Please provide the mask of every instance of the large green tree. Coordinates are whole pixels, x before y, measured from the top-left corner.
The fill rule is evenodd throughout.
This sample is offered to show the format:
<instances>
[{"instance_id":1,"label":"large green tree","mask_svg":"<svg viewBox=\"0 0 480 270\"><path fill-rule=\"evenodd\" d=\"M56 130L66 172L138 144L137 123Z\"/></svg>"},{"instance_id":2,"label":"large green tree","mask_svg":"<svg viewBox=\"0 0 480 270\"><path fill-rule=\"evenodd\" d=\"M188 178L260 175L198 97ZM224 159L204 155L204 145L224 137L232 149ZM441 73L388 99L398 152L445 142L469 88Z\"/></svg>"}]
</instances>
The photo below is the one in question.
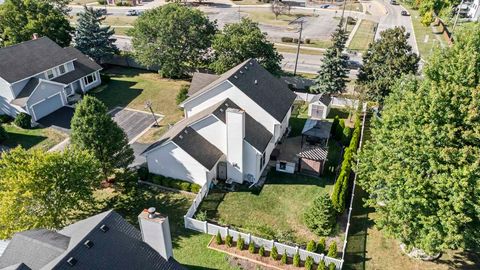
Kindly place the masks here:
<instances>
[{"instance_id":1,"label":"large green tree","mask_svg":"<svg viewBox=\"0 0 480 270\"><path fill-rule=\"evenodd\" d=\"M109 177L119 169L124 172L134 160L133 151L129 145L127 136L107 112L106 106L99 100L91 96L85 96L83 100L78 104L71 122L71 126L72 130L71 139L73 145L81 149L90 150L100 162L103 174L105 178Z\"/></svg>"},{"instance_id":2,"label":"large green tree","mask_svg":"<svg viewBox=\"0 0 480 270\"><path fill-rule=\"evenodd\" d=\"M204 64L207 51L211 44L211 41L216 31L215 23L211 22L205 14L199 10L174 3L153 9L147 11L135 21L134 26L131 32L133 38L132 42L136 59L142 64L151 67L155 66L159 68L159 74L166 77L173 78L177 78L185 76L190 70Z\"/></svg>"},{"instance_id":3,"label":"large green tree","mask_svg":"<svg viewBox=\"0 0 480 270\"><path fill-rule=\"evenodd\" d=\"M214 60L210 66L216 73L222 73L250 58L256 58L262 66L273 74L278 75L282 72L280 65L282 57L276 50L273 43L268 41L266 33L261 31L257 23L247 18L243 18L237 23L227 24L221 32L215 35L212 46L214 53Z\"/></svg>"},{"instance_id":4,"label":"large green tree","mask_svg":"<svg viewBox=\"0 0 480 270\"><path fill-rule=\"evenodd\" d=\"M0 160L0 239L8 238L17 232L35 228L45 228L54 229L63 227L72 219L79 210L91 205L93 201L93 191L98 185L98 178L100 170L98 161L89 152L72 149L67 149L61 152L45 152L41 150L25 150L19 147L2 154Z\"/></svg>"},{"instance_id":5,"label":"large green tree","mask_svg":"<svg viewBox=\"0 0 480 270\"><path fill-rule=\"evenodd\" d=\"M369 45L367 52L363 56L363 64L359 72L358 79L358 84L365 89L367 97L382 104L385 97L389 95L392 86L397 78L405 74L414 74L417 72L419 59L418 55L412 52L412 48L408 43L409 33L406 33L404 27L397 27L380 32L380 38Z\"/></svg>"},{"instance_id":6,"label":"large green tree","mask_svg":"<svg viewBox=\"0 0 480 270\"><path fill-rule=\"evenodd\" d=\"M332 35L332 46L328 48L322 60L321 66L313 85L310 87L310 91L314 93L327 94L333 94L342 92L345 89L348 76L347 62L349 58L344 52L346 43L348 36L342 26L341 22Z\"/></svg>"},{"instance_id":7,"label":"large green tree","mask_svg":"<svg viewBox=\"0 0 480 270\"><path fill-rule=\"evenodd\" d=\"M377 213L376 224L389 235L412 247L420 248L430 254L448 249L473 247L478 250L480 244L480 164L480 26L477 25L460 34L453 47L437 52L425 70L425 79L421 81L410 76L404 77L395 84L391 95L386 100L381 120L374 121L371 133L371 140L366 143L360 157L361 162L358 169L359 183L370 194L369 205L376 208Z\"/></svg>"},{"instance_id":8,"label":"large green tree","mask_svg":"<svg viewBox=\"0 0 480 270\"><path fill-rule=\"evenodd\" d=\"M105 18L100 11L100 10L85 6L84 12L79 15L77 26L74 38L74 44L76 48L93 59L98 63L102 61L110 58L116 53L118 53L118 49L114 43L116 39L112 37L114 30L109 26L102 26L101 23Z\"/></svg>"},{"instance_id":9,"label":"large green tree","mask_svg":"<svg viewBox=\"0 0 480 270\"><path fill-rule=\"evenodd\" d=\"M12 45L32 39L34 33L39 35L48 37L61 46L65 47L70 45L73 29L61 10L46 1L34 0L6 0L4 4L0 5L0 47Z\"/></svg>"},{"instance_id":10,"label":"large green tree","mask_svg":"<svg viewBox=\"0 0 480 270\"><path fill-rule=\"evenodd\" d=\"M320 236L327 236L331 234L335 226L335 211L330 198L329 194L322 194L317 196L314 200L313 204L304 214L304 220L305 224L311 231Z\"/></svg>"}]
</instances>

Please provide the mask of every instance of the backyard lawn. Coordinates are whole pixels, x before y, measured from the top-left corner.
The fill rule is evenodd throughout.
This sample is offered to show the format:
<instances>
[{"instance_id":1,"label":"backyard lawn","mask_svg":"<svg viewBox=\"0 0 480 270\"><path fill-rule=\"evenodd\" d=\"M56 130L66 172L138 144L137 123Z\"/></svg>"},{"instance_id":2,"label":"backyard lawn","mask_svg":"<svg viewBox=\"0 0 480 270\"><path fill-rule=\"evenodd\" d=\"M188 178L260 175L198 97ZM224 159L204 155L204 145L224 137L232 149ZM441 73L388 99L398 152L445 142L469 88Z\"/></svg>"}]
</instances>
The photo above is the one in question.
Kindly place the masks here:
<instances>
[{"instance_id":1,"label":"backyard lawn","mask_svg":"<svg viewBox=\"0 0 480 270\"><path fill-rule=\"evenodd\" d=\"M348 49L353 50L360 51L362 52L367 50L368 48L369 43L370 43L374 40L375 32L375 27L378 25L375 22L367 20L362 20L360 23L359 27L355 33L355 34L349 45Z\"/></svg>"},{"instance_id":2,"label":"backyard lawn","mask_svg":"<svg viewBox=\"0 0 480 270\"><path fill-rule=\"evenodd\" d=\"M145 101L151 101L154 112L165 116L160 123L160 128L151 128L145 135L140 138L138 142L149 143L155 141L167 130L168 124L172 124L178 121L183 117L183 113L176 104L175 98L182 85L187 85L189 82L182 80L174 80L161 78L157 73L145 71L137 69L117 67L113 67L104 71L104 75L110 76L110 80L92 91L93 95L103 101L110 110L118 106L141 110L146 110L145 105Z\"/></svg>"},{"instance_id":3,"label":"backyard lawn","mask_svg":"<svg viewBox=\"0 0 480 270\"><path fill-rule=\"evenodd\" d=\"M11 148L18 146L21 146L26 149L35 148L41 148L47 150L66 139L67 135L55 130L52 128L41 128L23 129L16 126L11 123L9 124L3 124L4 127L8 134L8 139L2 143L2 144Z\"/></svg>"},{"instance_id":4,"label":"backyard lawn","mask_svg":"<svg viewBox=\"0 0 480 270\"><path fill-rule=\"evenodd\" d=\"M211 191L201 204L199 211L206 211L208 218L212 219L223 225L230 225L242 231L249 232L257 236L272 239L277 239L282 242L303 244L312 239L318 240L319 237L310 232L303 222L303 214L312 204L314 199L318 194L330 192L333 183L324 178L317 178L300 175L286 174L272 171L268 174L266 182L261 190L250 190L244 186L240 191L224 193Z\"/></svg>"}]
</instances>

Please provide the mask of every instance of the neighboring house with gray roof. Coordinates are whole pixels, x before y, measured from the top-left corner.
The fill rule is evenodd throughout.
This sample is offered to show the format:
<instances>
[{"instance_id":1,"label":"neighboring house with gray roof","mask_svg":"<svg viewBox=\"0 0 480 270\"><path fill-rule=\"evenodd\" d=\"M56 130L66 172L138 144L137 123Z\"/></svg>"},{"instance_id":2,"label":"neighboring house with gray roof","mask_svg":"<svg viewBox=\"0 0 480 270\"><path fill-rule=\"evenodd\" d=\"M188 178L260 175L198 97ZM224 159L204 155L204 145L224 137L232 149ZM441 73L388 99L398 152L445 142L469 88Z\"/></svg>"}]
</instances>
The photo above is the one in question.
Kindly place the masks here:
<instances>
[{"instance_id":1,"label":"neighboring house with gray roof","mask_svg":"<svg viewBox=\"0 0 480 270\"><path fill-rule=\"evenodd\" d=\"M101 67L89 58L73 47L62 48L47 37L43 37L0 49L0 114L7 114L14 117L21 112L30 114L34 122L68 104L69 97L84 93L97 86L101 83L100 74Z\"/></svg>"},{"instance_id":2,"label":"neighboring house with gray roof","mask_svg":"<svg viewBox=\"0 0 480 270\"><path fill-rule=\"evenodd\" d=\"M249 59L221 75L195 73L189 91L189 97L180 105L184 110L186 117L167 131L160 140L149 147L144 152L150 172L166 176L197 183L202 185L214 179L230 180L240 183L244 181L253 182L258 181L269 160L271 153L287 129L293 103L296 97L286 84L266 71L256 60Z\"/></svg>"},{"instance_id":3,"label":"neighboring house with gray roof","mask_svg":"<svg viewBox=\"0 0 480 270\"><path fill-rule=\"evenodd\" d=\"M142 211L139 216L140 231L130 224L114 211L107 211L70 225L59 231L55 231L44 229L37 229L16 233L0 257L0 270L11 270L15 269L28 270L73 269L112 269L185 270L173 257L168 218L156 213L154 208Z\"/></svg>"}]
</instances>

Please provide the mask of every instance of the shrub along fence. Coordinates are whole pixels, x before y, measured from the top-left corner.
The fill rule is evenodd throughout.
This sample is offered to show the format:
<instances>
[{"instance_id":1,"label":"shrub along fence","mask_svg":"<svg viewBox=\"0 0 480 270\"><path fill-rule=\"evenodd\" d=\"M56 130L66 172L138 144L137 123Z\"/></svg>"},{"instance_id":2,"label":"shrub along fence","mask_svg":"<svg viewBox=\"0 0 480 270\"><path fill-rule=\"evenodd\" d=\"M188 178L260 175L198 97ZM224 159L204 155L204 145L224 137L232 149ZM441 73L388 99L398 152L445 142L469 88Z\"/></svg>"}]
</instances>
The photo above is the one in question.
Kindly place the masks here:
<instances>
[{"instance_id":1,"label":"shrub along fence","mask_svg":"<svg viewBox=\"0 0 480 270\"><path fill-rule=\"evenodd\" d=\"M231 229L227 227L223 227L193 218L201 202L208 194L208 184L205 184L195 198L192 205L184 216L185 228L212 235L217 235L218 231L224 240L228 234L233 238L233 241L237 241L239 236L245 240L246 246L252 242L258 247L262 246L269 251L275 246L277 249L279 254L283 254L285 251L288 256L293 257L297 252L300 256L301 260L305 261L307 257L313 258L314 262L318 263L323 260L327 266L331 263L335 264L336 269L341 269L344 260L329 257L324 255L308 251L298 247L295 247L258 237Z\"/></svg>"}]
</instances>

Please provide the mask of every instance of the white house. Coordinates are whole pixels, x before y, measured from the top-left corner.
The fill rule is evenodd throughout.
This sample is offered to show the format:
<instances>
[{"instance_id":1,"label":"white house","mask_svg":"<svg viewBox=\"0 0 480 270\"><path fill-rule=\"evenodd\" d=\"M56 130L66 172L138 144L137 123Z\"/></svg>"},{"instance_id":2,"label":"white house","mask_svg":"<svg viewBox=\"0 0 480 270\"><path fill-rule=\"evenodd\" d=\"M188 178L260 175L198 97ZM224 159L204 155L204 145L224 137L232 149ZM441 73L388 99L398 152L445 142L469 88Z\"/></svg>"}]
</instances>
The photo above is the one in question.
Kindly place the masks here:
<instances>
[{"instance_id":1,"label":"white house","mask_svg":"<svg viewBox=\"0 0 480 270\"><path fill-rule=\"evenodd\" d=\"M332 99L329 95L324 94L320 94L315 96L314 96L310 102L308 108L308 114L309 118L316 120L319 120L326 119L331 107Z\"/></svg>"},{"instance_id":2,"label":"white house","mask_svg":"<svg viewBox=\"0 0 480 270\"><path fill-rule=\"evenodd\" d=\"M150 172L197 183L201 185L215 178L234 181L240 183L244 181L255 182L259 179L268 162L271 153L287 129L295 94L289 90L286 84L266 71L256 60L247 60L220 76L216 75L197 73L193 77L191 86L189 90L189 98L180 105L184 110L185 118L174 126L157 142L152 145L144 152Z\"/></svg>"},{"instance_id":3,"label":"white house","mask_svg":"<svg viewBox=\"0 0 480 270\"><path fill-rule=\"evenodd\" d=\"M101 67L89 58L76 49L71 47L63 48L48 38L44 37L28 41L0 49L0 114L7 114L13 117L22 112L30 114L34 122L68 104L69 97L84 93L97 86L101 83L100 74Z\"/></svg>"},{"instance_id":4,"label":"white house","mask_svg":"<svg viewBox=\"0 0 480 270\"><path fill-rule=\"evenodd\" d=\"M468 11L467 16L469 18L473 21L478 21L480 17L480 0L470 0L469 3Z\"/></svg>"}]
</instances>

